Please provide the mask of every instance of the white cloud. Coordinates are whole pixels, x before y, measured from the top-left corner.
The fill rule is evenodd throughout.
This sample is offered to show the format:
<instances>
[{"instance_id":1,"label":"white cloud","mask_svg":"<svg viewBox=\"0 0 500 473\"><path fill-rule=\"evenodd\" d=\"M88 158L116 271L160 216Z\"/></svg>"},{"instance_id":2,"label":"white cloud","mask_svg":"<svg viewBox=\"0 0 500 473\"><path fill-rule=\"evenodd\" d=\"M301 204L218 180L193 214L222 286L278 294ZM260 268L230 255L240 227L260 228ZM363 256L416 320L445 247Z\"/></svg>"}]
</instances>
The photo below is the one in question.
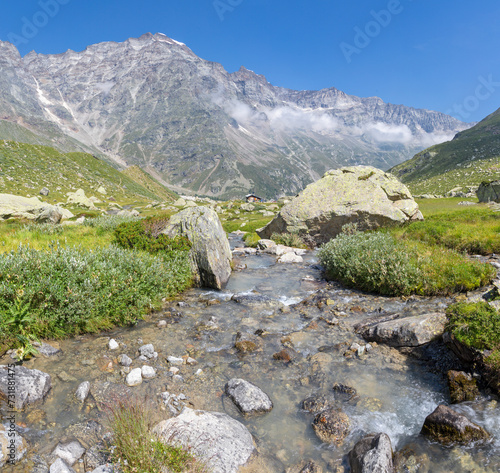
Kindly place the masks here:
<instances>
[{"instance_id":1,"label":"white cloud","mask_svg":"<svg viewBox=\"0 0 500 473\"><path fill-rule=\"evenodd\" d=\"M362 127L364 134L371 139L378 142L383 142L407 144L413 140L413 134L407 125L392 125L380 122L368 123Z\"/></svg>"}]
</instances>

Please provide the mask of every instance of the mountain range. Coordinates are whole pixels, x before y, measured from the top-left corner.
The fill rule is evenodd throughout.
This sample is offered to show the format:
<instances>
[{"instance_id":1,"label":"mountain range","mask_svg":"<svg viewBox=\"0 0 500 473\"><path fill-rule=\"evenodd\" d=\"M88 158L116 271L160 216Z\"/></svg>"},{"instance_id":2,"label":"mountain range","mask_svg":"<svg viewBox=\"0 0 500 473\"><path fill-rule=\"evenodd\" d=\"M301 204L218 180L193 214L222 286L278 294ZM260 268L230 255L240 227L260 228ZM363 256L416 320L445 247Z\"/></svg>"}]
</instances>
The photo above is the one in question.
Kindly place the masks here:
<instances>
[{"instance_id":1,"label":"mountain range","mask_svg":"<svg viewBox=\"0 0 500 473\"><path fill-rule=\"evenodd\" d=\"M92 45L80 52L69 50L63 54L45 55L32 52L22 58L13 44L0 41L0 138L53 146L63 152L74 151L89 152L120 169L134 164L174 190L224 198L238 197L252 191L268 199L296 193L330 169L346 165L365 164L388 169L410 158L424 148L450 139L471 126L443 113L386 103L377 97L360 98L332 88L315 91L297 91L272 85L262 76L244 68L232 73L227 72L222 65L199 58L187 46L159 33L149 34L136 38L131 38L121 43L108 42Z\"/></svg>"}]
</instances>

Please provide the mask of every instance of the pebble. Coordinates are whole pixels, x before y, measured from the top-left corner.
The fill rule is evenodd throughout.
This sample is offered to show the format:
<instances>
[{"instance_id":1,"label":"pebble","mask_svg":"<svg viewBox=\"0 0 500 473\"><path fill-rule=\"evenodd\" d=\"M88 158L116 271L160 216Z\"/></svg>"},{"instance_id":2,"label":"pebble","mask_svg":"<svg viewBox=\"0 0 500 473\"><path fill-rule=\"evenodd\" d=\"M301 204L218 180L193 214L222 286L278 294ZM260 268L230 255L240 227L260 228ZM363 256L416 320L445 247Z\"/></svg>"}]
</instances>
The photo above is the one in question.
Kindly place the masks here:
<instances>
[{"instance_id":1,"label":"pebble","mask_svg":"<svg viewBox=\"0 0 500 473\"><path fill-rule=\"evenodd\" d=\"M78 387L76 391L75 396L80 402L84 402L88 396L90 391L90 382L86 381L81 383Z\"/></svg>"},{"instance_id":2,"label":"pebble","mask_svg":"<svg viewBox=\"0 0 500 473\"><path fill-rule=\"evenodd\" d=\"M127 375L126 380L126 384L129 386L136 386L142 383L142 372L141 368L135 368Z\"/></svg>"},{"instance_id":3,"label":"pebble","mask_svg":"<svg viewBox=\"0 0 500 473\"><path fill-rule=\"evenodd\" d=\"M146 365L144 365L141 370L142 377L145 379L150 379L155 377L156 376L156 372L154 368L150 366Z\"/></svg>"},{"instance_id":4,"label":"pebble","mask_svg":"<svg viewBox=\"0 0 500 473\"><path fill-rule=\"evenodd\" d=\"M176 357L172 356L168 356L167 359L168 362L173 365L182 365L184 362L183 358Z\"/></svg>"},{"instance_id":5,"label":"pebble","mask_svg":"<svg viewBox=\"0 0 500 473\"><path fill-rule=\"evenodd\" d=\"M167 321L165 320L161 320L157 323L157 327L159 328L163 328L167 326Z\"/></svg>"},{"instance_id":6,"label":"pebble","mask_svg":"<svg viewBox=\"0 0 500 473\"><path fill-rule=\"evenodd\" d=\"M140 355L147 357L149 359L154 358L154 354L157 352L155 352L153 344L147 344L140 347L139 350Z\"/></svg>"},{"instance_id":7,"label":"pebble","mask_svg":"<svg viewBox=\"0 0 500 473\"><path fill-rule=\"evenodd\" d=\"M196 372L195 374L198 376L202 375L203 373L203 371L200 367Z\"/></svg>"},{"instance_id":8,"label":"pebble","mask_svg":"<svg viewBox=\"0 0 500 473\"><path fill-rule=\"evenodd\" d=\"M188 357L186 360L186 364L192 366L197 364L198 363L197 360L191 357Z\"/></svg>"},{"instance_id":9,"label":"pebble","mask_svg":"<svg viewBox=\"0 0 500 473\"><path fill-rule=\"evenodd\" d=\"M176 367L171 367L169 370L169 372L173 373L175 376L178 372L179 374L180 369Z\"/></svg>"},{"instance_id":10,"label":"pebble","mask_svg":"<svg viewBox=\"0 0 500 473\"><path fill-rule=\"evenodd\" d=\"M108 347L110 350L114 350L119 348L119 344L117 343L115 339L110 339L108 343Z\"/></svg>"},{"instance_id":11,"label":"pebble","mask_svg":"<svg viewBox=\"0 0 500 473\"><path fill-rule=\"evenodd\" d=\"M121 354L118 358L118 361L120 365L127 367L131 366L132 362L132 359L125 354Z\"/></svg>"}]
</instances>

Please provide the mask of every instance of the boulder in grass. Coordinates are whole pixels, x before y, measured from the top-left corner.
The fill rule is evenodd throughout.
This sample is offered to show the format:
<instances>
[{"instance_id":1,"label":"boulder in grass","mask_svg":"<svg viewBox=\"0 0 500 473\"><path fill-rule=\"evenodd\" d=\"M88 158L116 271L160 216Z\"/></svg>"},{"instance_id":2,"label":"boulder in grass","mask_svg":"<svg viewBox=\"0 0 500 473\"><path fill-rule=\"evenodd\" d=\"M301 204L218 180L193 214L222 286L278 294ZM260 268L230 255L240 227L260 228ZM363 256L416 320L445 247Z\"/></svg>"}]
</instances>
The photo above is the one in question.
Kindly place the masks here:
<instances>
[{"instance_id":1,"label":"boulder in grass","mask_svg":"<svg viewBox=\"0 0 500 473\"><path fill-rule=\"evenodd\" d=\"M237 473L241 467L247 464L255 450L252 436L246 427L238 421L223 413L202 411L185 408L181 414L171 419L161 422L154 427L153 432L167 443L178 442L182 445L191 447L191 452L198 458L205 462L212 473Z\"/></svg>"},{"instance_id":2,"label":"boulder in grass","mask_svg":"<svg viewBox=\"0 0 500 473\"><path fill-rule=\"evenodd\" d=\"M311 245L319 245L328 241L341 233L343 226L349 223L357 224L360 230L374 229L379 227L404 223L411 220L424 220L409 190L392 175L370 166L350 166L328 172L318 181L309 185L296 197L284 206L275 218L268 225L256 231L262 239L270 238L273 233L296 233Z\"/></svg>"},{"instance_id":3,"label":"boulder in grass","mask_svg":"<svg viewBox=\"0 0 500 473\"><path fill-rule=\"evenodd\" d=\"M162 232L170 237L185 236L191 243L190 257L196 285L209 288L220 289L225 285L231 274L232 255L228 239L216 212L208 207L192 207L184 210L172 216L167 226Z\"/></svg>"}]
</instances>

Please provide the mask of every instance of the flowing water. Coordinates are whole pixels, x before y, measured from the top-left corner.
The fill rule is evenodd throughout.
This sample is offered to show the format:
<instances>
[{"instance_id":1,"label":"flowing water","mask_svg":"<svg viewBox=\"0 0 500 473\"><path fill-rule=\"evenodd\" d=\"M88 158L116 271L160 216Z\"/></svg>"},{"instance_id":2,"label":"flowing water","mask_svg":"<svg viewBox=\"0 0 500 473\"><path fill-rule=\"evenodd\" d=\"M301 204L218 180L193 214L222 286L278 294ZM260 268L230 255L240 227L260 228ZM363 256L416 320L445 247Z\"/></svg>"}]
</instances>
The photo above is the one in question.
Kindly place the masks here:
<instances>
[{"instance_id":1,"label":"flowing water","mask_svg":"<svg viewBox=\"0 0 500 473\"><path fill-rule=\"evenodd\" d=\"M394 451L401 451L407 459L405 471L441 473L450 472L500 472L500 409L495 399L485 396L475 402L453 406L493 434L493 441L467 447L442 447L418 435L425 419L440 403L450 402L443 370L457 366L457 361L442 345L435 344L412 355L378 344L360 356L348 350L352 343L367 344L352 330L355 323L378 314L398 312L416 314L443 309L451 301L443 298L384 298L350 290L323 281L314 253L307 253L302 264L276 264L274 256L263 254L238 255L236 265L245 268L234 272L226 288L221 292L192 289L167 304L166 308L133 327L116 329L106 334L84 336L61 342L62 353L50 358L38 357L23 364L51 374L53 387L43 404L18 416L17 421L32 450L42 454L49 454L60 440L69 439L94 419L106 425L106 411L102 404L112 404L122 395L148 403L159 412L158 419L170 417L184 405L198 409L223 411L244 423L255 437L259 452L265 460L267 470L278 473L306 459L313 459L327 471L349 471L346 455L363 434L385 432L390 436ZM301 401L311 395L322 394L334 398L332 386L336 383L354 387L358 395L351 400L336 398L334 402L348 415L351 424L350 433L341 447L322 444L311 427L314 415L301 409ZM224 394L225 382L234 377L243 378L257 385L271 397L275 406L269 414L244 418ZM123 352L134 359L133 368L145 364L137 360L139 346L152 343L160 356L150 364L157 370L157 377L121 393L125 389L123 369L115 360ZM179 366L181 379L170 372L166 356L180 357L187 354L196 359L198 364ZM80 382L92 381L94 398L82 405L75 400L74 393ZM255 343L256 350L242 354L234 347L237 332ZM290 364L272 357L286 346L294 349L294 359ZM166 391L179 397L166 405L160 394ZM107 346L109 338L117 340L121 347L112 353ZM19 465L13 472L31 471L27 466ZM167 325L160 329L157 324L164 319ZM232 246L241 242L233 236ZM76 465L77 471L84 471L83 465ZM8 363L7 356L0 363Z\"/></svg>"}]
</instances>

